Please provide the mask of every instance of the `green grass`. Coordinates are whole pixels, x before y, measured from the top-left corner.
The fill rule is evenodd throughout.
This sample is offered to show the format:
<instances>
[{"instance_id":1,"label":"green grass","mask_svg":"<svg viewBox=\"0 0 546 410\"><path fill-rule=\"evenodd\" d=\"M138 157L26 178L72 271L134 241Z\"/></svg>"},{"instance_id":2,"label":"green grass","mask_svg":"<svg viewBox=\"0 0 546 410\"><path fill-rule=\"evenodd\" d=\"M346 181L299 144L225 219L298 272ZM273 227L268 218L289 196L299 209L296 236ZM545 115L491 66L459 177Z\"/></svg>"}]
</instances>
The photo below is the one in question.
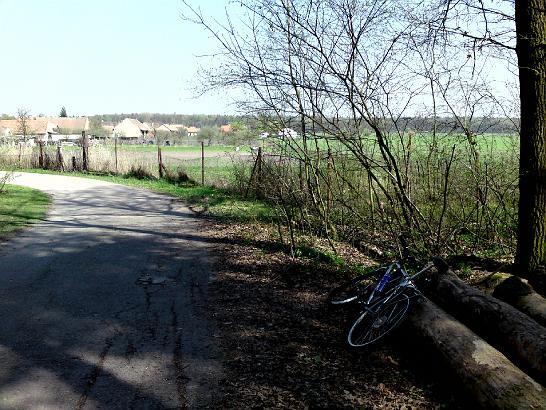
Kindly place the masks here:
<instances>
[{"instance_id":1,"label":"green grass","mask_svg":"<svg viewBox=\"0 0 546 410\"><path fill-rule=\"evenodd\" d=\"M161 146L161 150L164 152L171 152L192 153L201 154L201 146ZM128 145L119 145L118 148L121 151L144 152L157 152L157 145ZM205 146L205 151L208 153L212 152L216 153L235 152L235 147L231 146L217 145L213 145L209 146ZM109 144L112 146L114 144Z\"/></svg>"},{"instance_id":2,"label":"green grass","mask_svg":"<svg viewBox=\"0 0 546 410\"><path fill-rule=\"evenodd\" d=\"M50 201L50 199L47 194L37 190L14 185L5 185L5 192L0 193L0 239L30 223L35 222L44 218Z\"/></svg>"}]
</instances>

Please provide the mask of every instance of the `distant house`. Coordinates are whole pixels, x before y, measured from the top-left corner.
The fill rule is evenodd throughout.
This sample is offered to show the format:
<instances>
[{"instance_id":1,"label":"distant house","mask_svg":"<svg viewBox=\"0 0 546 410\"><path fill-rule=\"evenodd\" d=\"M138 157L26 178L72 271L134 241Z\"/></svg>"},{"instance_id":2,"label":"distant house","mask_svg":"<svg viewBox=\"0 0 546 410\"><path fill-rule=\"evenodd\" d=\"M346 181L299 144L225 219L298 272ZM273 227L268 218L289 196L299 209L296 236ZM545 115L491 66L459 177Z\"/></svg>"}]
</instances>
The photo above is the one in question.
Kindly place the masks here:
<instances>
[{"instance_id":1,"label":"distant house","mask_svg":"<svg viewBox=\"0 0 546 410\"><path fill-rule=\"evenodd\" d=\"M89 119L86 117L48 117L49 122L57 126L58 135L52 136L51 140L52 142L65 141L76 141L80 140L83 131L88 132L90 128Z\"/></svg>"},{"instance_id":2,"label":"distant house","mask_svg":"<svg viewBox=\"0 0 546 410\"><path fill-rule=\"evenodd\" d=\"M108 133L110 135L114 134L114 130L115 126L113 123L102 123L101 125L102 129Z\"/></svg>"},{"instance_id":3,"label":"distant house","mask_svg":"<svg viewBox=\"0 0 546 410\"><path fill-rule=\"evenodd\" d=\"M232 128L231 124L227 124L225 125L221 125L220 128L220 132L224 134L228 134L232 132L233 132L233 128Z\"/></svg>"},{"instance_id":4,"label":"distant house","mask_svg":"<svg viewBox=\"0 0 546 410\"><path fill-rule=\"evenodd\" d=\"M56 137L59 133L58 126L47 118L28 118L24 127L19 120L0 120L0 133L5 140L10 140L15 143L23 143L27 145L35 145L35 142L40 141L47 143L50 142L54 142Z\"/></svg>"},{"instance_id":5,"label":"distant house","mask_svg":"<svg viewBox=\"0 0 546 410\"><path fill-rule=\"evenodd\" d=\"M160 131L172 133L176 133L180 130L179 129L176 125L168 124L163 124L156 128L157 131Z\"/></svg>"},{"instance_id":6,"label":"distant house","mask_svg":"<svg viewBox=\"0 0 546 410\"><path fill-rule=\"evenodd\" d=\"M114 134L118 136L123 139L129 140L135 142L141 142L148 139L148 134L151 130L149 126L140 122L139 120L130 118L126 118L120 123L114 127Z\"/></svg>"},{"instance_id":7,"label":"distant house","mask_svg":"<svg viewBox=\"0 0 546 410\"><path fill-rule=\"evenodd\" d=\"M290 128L284 128L280 130L279 130L277 134L279 137L284 138L296 138L298 135L298 133L294 130Z\"/></svg>"},{"instance_id":8,"label":"distant house","mask_svg":"<svg viewBox=\"0 0 546 410\"><path fill-rule=\"evenodd\" d=\"M198 132L199 134L200 129L196 127L192 126L191 126L187 128L187 132L188 136L192 137L197 136Z\"/></svg>"}]
</instances>

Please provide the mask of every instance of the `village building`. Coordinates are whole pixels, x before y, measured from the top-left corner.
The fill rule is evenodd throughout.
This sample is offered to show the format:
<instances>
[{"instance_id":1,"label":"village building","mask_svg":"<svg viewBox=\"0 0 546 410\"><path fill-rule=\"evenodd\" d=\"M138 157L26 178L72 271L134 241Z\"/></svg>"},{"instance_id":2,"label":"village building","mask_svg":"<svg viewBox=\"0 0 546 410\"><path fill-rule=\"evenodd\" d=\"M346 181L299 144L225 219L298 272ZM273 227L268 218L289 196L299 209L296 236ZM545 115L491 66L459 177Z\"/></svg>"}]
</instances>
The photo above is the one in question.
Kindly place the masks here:
<instances>
[{"instance_id":1,"label":"village building","mask_svg":"<svg viewBox=\"0 0 546 410\"><path fill-rule=\"evenodd\" d=\"M187 128L187 133L189 137L195 137L199 133L200 129L194 126L191 126Z\"/></svg>"},{"instance_id":2,"label":"village building","mask_svg":"<svg viewBox=\"0 0 546 410\"><path fill-rule=\"evenodd\" d=\"M126 118L121 123L117 124L114 128L114 134L121 139L128 141L126 142L139 143L148 142L149 139L152 138L151 132L151 128L147 125L143 123L136 119ZM150 136L147 135L150 133Z\"/></svg>"},{"instance_id":3,"label":"village building","mask_svg":"<svg viewBox=\"0 0 546 410\"><path fill-rule=\"evenodd\" d=\"M176 133L180 130L177 127L169 124L163 124L156 128L156 130L162 132Z\"/></svg>"},{"instance_id":4,"label":"village building","mask_svg":"<svg viewBox=\"0 0 546 410\"><path fill-rule=\"evenodd\" d=\"M228 134L233 132L233 128L230 123L225 125L221 125L220 128L220 132L224 134Z\"/></svg>"},{"instance_id":5,"label":"village building","mask_svg":"<svg viewBox=\"0 0 546 410\"><path fill-rule=\"evenodd\" d=\"M8 120L0 120L0 136L4 142L8 142L22 144L32 146L39 142L43 142L47 144L59 143L67 141L79 141L81 137L81 132L89 130L89 120L85 117L72 118L50 117L34 117L24 120L24 126L22 121L16 119Z\"/></svg>"}]
</instances>

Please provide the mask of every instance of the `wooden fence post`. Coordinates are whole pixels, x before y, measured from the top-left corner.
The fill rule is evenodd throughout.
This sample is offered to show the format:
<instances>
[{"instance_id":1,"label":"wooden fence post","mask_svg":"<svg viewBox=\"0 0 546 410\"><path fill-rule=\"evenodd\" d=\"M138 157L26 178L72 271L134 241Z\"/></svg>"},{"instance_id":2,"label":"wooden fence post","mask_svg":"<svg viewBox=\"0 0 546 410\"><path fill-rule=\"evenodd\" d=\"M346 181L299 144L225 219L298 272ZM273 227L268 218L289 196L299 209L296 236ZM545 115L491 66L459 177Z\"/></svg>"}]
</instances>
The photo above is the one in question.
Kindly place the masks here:
<instances>
[{"instance_id":1,"label":"wooden fence post","mask_svg":"<svg viewBox=\"0 0 546 410\"><path fill-rule=\"evenodd\" d=\"M61 145L60 142L57 147L57 166L59 170L64 171L64 162Z\"/></svg>"},{"instance_id":2,"label":"wooden fence post","mask_svg":"<svg viewBox=\"0 0 546 410\"><path fill-rule=\"evenodd\" d=\"M115 141L115 147L114 145L115 153L115 173L118 174L118 143L117 136L114 137Z\"/></svg>"},{"instance_id":3,"label":"wooden fence post","mask_svg":"<svg viewBox=\"0 0 546 410\"><path fill-rule=\"evenodd\" d=\"M301 158L298 160L299 164L299 183L300 191L302 191L303 192L305 188L304 176L303 174L304 170L303 165L303 161Z\"/></svg>"},{"instance_id":4,"label":"wooden fence post","mask_svg":"<svg viewBox=\"0 0 546 410\"><path fill-rule=\"evenodd\" d=\"M201 182L204 187L205 184L205 162L204 145L204 141L201 141Z\"/></svg>"},{"instance_id":5,"label":"wooden fence post","mask_svg":"<svg viewBox=\"0 0 546 410\"><path fill-rule=\"evenodd\" d=\"M85 132L86 131L82 131L82 167L84 171L88 171L88 138Z\"/></svg>"},{"instance_id":6,"label":"wooden fence post","mask_svg":"<svg viewBox=\"0 0 546 410\"><path fill-rule=\"evenodd\" d=\"M159 177L162 178L164 177L164 167L162 161L162 153L161 149L158 143L157 150L158 163L159 171Z\"/></svg>"},{"instance_id":7,"label":"wooden fence post","mask_svg":"<svg viewBox=\"0 0 546 410\"><path fill-rule=\"evenodd\" d=\"M40 168L44 168L44 145L43 141L39 141L39 166Z\"/></svg>"},{"instance_id":8,"label":"wooden fence post","mask_svg":"<svg viewBox=\"0 0 546 410\"><path fill-rule=\"evenodd\" d=\"M262 198L263 191L262 188L262 160L263 162L262 153L262 147L258 148L257 158L256 179L256 193L258 198Z\"/></svg>"},{"instance_id":9,"label":"wooden fence post","mask_svg":"<svg viewBox=\"0 0 546 410\"><path fill-rule=\"evenodd\" d=\"M327 205L328 211L331 211L333 206L333 194L331 185L332 183L332 175L333 165L333 158L331 148L328 148L327 167Z\"/></svg>"},{"instance_id":10,"label":"wooden fence post","mask_svg":"<svg viewBox=\"0 0 546 410\"><path fill-rule=\"evenodd\" d=\"M249 181L248 185L246 189L244 197L248 197L248 194L254 180L255 179L257 184L261 183L261 173L262 165L261 167L262 156L261 147L259 147L255 162L254 162ZM261 188L258 184L255 190L257 196L261 195Z\"/></svg>"},{"instance_id":11,"label":"wooden fence post","mask_svg":"<svg viewBox=\"0 0 546 410\"><path fill-rule=\"evenodd\" d=\"M74 156L72 156L72 170L75 171L76 171L77 167L76 157Z\"/></svg>"}]
</instances>

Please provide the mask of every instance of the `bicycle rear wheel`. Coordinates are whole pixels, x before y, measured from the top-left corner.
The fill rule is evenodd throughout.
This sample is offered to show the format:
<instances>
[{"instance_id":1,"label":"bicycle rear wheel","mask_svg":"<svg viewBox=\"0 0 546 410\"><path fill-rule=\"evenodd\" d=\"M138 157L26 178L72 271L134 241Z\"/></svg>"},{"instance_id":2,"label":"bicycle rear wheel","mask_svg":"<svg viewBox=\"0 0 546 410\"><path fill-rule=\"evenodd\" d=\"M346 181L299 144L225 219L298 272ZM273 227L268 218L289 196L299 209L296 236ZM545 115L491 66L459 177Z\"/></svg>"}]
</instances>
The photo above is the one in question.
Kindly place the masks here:
<instances>
[{"instance_id":1,"label":"bicycle rear wheel","mask_svg":"<svg viewBox=\"0 0 546 410\"><path fill-rule=\"evenodd\" d=\"M400 324L407 314L410 303L410 297L404 293L397 295L387 302L378 306L377 311L363 311L355 321L348 332L347 341L351 347L363 347L375 342L386 335Z\"/></svg>"},{"instance_id":2,"label":"bicycle rear wheel","mask_svg":"<svg viewBox=\"0 0 546 410\"><path fill-rule=\"evenodd\" d=\"M329 305L338 306L350 303L355 302L360 298L365 297L372 291L372 283L378 276L383 274L386 268L381 267L368 274L359 276L345 283L331 291L327 298L327 302Z\"/></svg>"},{"instance_id":3,"label":"bicycle rear wheel","mask_svg":"<svg viewBox=\"0 0 546 410\"><path fill-rule=\"evenodd\" d=\"M370 279L363 277L358 277L332 290L328 296L327 300L328 304L335 306L343 305L348 304L352 302L356 302L358 298L366 295L371 289L371 285L366 282Z\"/></svg>"}]
</instances>

